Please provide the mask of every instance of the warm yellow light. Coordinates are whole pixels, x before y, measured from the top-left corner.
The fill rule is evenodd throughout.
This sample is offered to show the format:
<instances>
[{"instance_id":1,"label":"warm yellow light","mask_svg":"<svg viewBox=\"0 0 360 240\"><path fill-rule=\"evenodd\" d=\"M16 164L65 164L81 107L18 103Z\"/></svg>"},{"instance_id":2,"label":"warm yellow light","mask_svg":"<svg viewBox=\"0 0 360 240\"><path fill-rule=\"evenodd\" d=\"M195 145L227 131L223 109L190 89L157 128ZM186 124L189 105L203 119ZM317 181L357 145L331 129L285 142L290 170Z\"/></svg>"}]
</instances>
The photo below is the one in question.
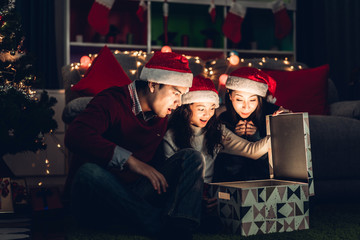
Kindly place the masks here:
<instances>
[{"instance_id":1,"label":"warm yellow light","mask_svg":"<svg viewBox=\"0 0 360 240\"><path fill-rule=\"evenodd\" d=\"M57 144L57 147L60 148L62 146L59 144Z\"/></svg>"},{"instance_id":2,"label":"warm yellow light","mask_svg":"<svg viewBox=\"0 0 360 240\"><path fill-rule=\"evenodd\" d=\"M91 58L90 60L89 56L82 56L80 59L80 66L84 68L88 68L91 62Z\"/></svg>"},{"instance_id":3,"label":"warm yellow light","mask_svg":"<svg viewBox=\"0 0 360 240\"><path fill-rule=\"evenodd\" d=\"M161 52L165 53L168 52L172 52L172 50L170 46L165 45L165 47L164 45L161 49Z\"/></svg>"},{"instance_id":4,"label":"warm yellow light","mask_svg":"<svg viewBox=\"0 0 360 240\"><path fill-rule=\"evenodd\" d=\"M42 186L42 184L44 183L40 182L39 181L38 186Z\"/></svg>"},{"instance_id":5,"label":"warm yellow light","mask_svg":"<svg viewBox=\"0 0 360 240\"><path fill-rule=\"evenodd\" d=\"M231 55L229 59L230 64L233 65L237 65L239 62L239 57L238 56L234 54L235 55Z\"/></svg>"},{"instance_id":6,"label":"warm yellow light","mask_svg":"<svg viewBox=\"0 0 360 240\"><path fill-rule=\"evenodd\" d=\"M251 67L252 67L252 63L248 63L248 66Z\"/></svg>"},{"instance_id":7,"label":"warm yellow light","mask_svg":"<svg viewBox=\"0 0 360 240\"><path fill-rule=\"evenodd\" d=\"M136 65L137 63L137 67L140 67L141 66L141 62L139 61L137 61Z\"/></svg>"},{"instance_id":8,"label":"warm yellow light","mask_svg":"<svg viewBox=\"0 0 360 240\"><path fill-rule=\"evenodd\" d=\"M48 164L49 162L49 160L47 159L45 159L45 163Z\"/></svg>"},{"instance_id":9,"label":"warm yellow light","mask_svg":"<svg viewBox=\"0 0 360 240\"><path fill-rule=\"evenodd\" d=\"M213 71L210 71L209 74L212 75L213 73Z\"/></svg>"},{"instance_id":10,"label":"warm yellow light","mask_svg":"<svg viewBox=\"0 0 360 240\"><path fill-rule=\"evenodd\" d=\"M221 85L225 85L227 80L228 76L227 74L222 74L219 78L219 84Z\"/></svg>"},{"instance_id":11,"label":"warm yellow light","mask_svg":"<svg viewBox=\"0 0 360 240\"><path fill-rule=\"evenodd\" d=\"M47 168L46 170L46 174L50 174L50 172Z\"/></svg>"},{"instance_id":12,"label":"warm yellow light","mask_svg":"<svg viewBox=\"0 0 360 240\"><path fill-rule=\"evenodd\" d=\"M136 70L130 70L130 72L133 76L134 74L135 76Z\"/></svg>"}]
</instances>

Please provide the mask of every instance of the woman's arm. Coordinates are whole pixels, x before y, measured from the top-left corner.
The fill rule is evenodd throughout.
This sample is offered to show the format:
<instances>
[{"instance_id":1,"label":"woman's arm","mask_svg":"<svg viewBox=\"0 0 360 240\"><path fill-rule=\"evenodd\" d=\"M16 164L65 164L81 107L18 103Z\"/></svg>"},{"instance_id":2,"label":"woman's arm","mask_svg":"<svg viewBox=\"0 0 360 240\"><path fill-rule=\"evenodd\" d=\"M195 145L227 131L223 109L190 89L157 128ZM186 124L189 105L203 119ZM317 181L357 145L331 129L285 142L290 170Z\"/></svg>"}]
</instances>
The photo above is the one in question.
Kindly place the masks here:
<instances>
[{"instance_id":1,"label":"woman's arm","mask_svg":"<svg viewBox=\"0 0 360 240\"><path fill-rule=\"evenodd\" d=\"M224 126L222 126L223 138L222 143L224 147L221 151L222 152L234 155L238 155L246 157L253 159L257 159L259 158L268 152L268 144L270 137L266 136L266 137L256 142L250 142L238 136L232 132Z\"/></svg>"}]
</instances>

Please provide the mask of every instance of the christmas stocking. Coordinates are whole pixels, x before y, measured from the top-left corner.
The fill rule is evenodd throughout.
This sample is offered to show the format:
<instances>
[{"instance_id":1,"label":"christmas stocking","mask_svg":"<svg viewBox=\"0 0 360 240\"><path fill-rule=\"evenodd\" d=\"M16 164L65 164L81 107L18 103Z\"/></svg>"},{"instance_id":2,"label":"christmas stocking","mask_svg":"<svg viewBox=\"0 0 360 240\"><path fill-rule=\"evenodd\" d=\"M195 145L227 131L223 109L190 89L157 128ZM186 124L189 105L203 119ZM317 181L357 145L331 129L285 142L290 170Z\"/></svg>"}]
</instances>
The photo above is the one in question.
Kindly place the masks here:
<instances>
[{"instance_id":1,"label":"christmas stocking","mask_svg":"<svg viewBox=\"0 0 360 240\"><path fill-rule=\"evenodd\" d=\"M278 39L282 39L287 36L290 32L292 27L292 24L286 8L285 5L282 0L278 0L273 4L272 8L273 14L274 12L275 24L275 37Z\"/></svg>"},{"instance_id":2,"label":"christmas stocking","mask_svg":"<svg viewBox=\"0 0 360 240\"><path fill-rule=\"evenodd\" d=\"M96 30L96 31L102 35L106 35L108 33L109 29L109 24L108 17L110 10L112 7L115 0L95 0L92 6L88 16L88 21L91 27Z\"/></svg>"},{"instance_id":3,"label":"christmas stocking","mask_svg":"<svg viewBox=\"0 0 360 240\"><path fill-rule=\"evenodd\" d=\"M214 23L215 21L216 14L216 10L214 2L214 0L212 0L209 8L209 13L211 17L212 22Z\"/></svg>"},{"instance_id":4,"label":"christmas stocking","mask_svg":"<svg viewBox=\"0 0 360 240\"><path fill-rule=\"evenodd\" d=\"M243 21L246 14L246 8L242 6L242 5L238 3L232 2L232 4L229 11L227 15L224 23L222 27L222 30L225 36L235 43L239 43L241 40L241 26Z\"/></svg>"},{"instance_id":5,"label":"christmas stocking","mask_svg":"<svg viewBox=\"0 0 360 240\"><path fill-rule=\"evenodd\" d=\"M167 2L167 0L164 0L163 7L163 13L164 29L164 43L165 45L168 44L168 20L169 10L169 6Z\"/></svg>"},{"instance_id":6,"label":"christmas stocking","mask_svg":"<svg viewBox=\"0 0 360 240\"><path fill-rule=\"evenodd\" d=\"M146 5L144 0L141 0L139 4L138 10L137 10L136 14L138 18L141 21L139 22L144 22L144 14L147 9L147 5Z\"/></svg>"}]
</instances>

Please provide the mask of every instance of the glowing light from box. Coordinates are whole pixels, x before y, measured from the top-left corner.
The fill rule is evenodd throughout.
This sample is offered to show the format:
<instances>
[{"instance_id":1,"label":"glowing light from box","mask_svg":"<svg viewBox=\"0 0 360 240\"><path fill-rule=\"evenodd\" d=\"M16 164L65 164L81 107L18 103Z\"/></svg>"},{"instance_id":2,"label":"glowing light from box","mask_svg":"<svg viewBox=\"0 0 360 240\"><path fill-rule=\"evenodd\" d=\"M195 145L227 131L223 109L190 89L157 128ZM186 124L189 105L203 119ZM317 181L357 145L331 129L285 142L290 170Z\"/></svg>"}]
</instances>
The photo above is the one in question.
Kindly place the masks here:
<instances>
[{"instance_id":1,"label":"glowing light from box","mask_svg":"<svg viewBox=\"0 0 360 240\"><path fill-rule=\"evenodd\" d=\"M161 49L161 52L165 53L168 52L172 52L172 50L170 46L165 45L165 47L164 45Z\"/></svg>"},{"instance_id":2,"label":"glowing light from box","mask_svg":"<svg viewBox=\"0 0 360 240\"><path fill-rule=\"evenodd\" d=\"M220 75L219 79L219 83L220 85L224 85L225 86L228 76L227 74L223 74L221 75Z\"/></svg>"}]
</instances>

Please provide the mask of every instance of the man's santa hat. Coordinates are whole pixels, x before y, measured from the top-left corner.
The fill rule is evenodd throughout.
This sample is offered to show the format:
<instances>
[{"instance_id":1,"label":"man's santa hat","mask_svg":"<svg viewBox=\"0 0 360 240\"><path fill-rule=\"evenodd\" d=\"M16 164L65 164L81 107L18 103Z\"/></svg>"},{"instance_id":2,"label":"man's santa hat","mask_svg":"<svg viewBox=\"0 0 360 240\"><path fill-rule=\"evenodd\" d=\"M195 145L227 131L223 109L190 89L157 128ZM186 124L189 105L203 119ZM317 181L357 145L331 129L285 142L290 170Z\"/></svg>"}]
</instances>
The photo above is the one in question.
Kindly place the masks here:
<instances>
[{"instance_id":1,"label":"man's santa hat","mask_svg":"<svg viewBox=\"0 0 360 240\"><path fill-rule=\"evenodd\" d=\"M196 102L206 102L215 103L215 107L218 108L219 106L219 98L218 93L213 82L208 78L206 78L200 75L198 75L194 77L192 86L187 93L182 96L182 104L190 104Z\"/></svg>"},{"instance_id":2,"label":"man's santa hat","mask_svg":"<svg viewBox=\"0 0 360 240\"><path fill-rule=\"evenodd\" d=\"M233 90L243 91L245 92L252 93L258 95L262 97L267 97L267 101L270 102L275 103L276 99L274 95L276 87L276 81L270 76L264 72L259 69L250 67L241 67L230 74L226 82L226 88Z\"/></svg>"},{"instance_id":3,"label":"man's santa hat","mask_svg":"<svg viewBox=\"0 0 360 240\"><path fill-rule=\"evenodd\" d=\"M154 82L163 84L184 87L192 87L193 75L189 67L189 63L187 59L183 56L172 52L164 52L166 53L160 52L155 52L154 56L151 58L143 68L140 75L140 80L145 80L150 82Z\"/></svg>"}]
</instances>

